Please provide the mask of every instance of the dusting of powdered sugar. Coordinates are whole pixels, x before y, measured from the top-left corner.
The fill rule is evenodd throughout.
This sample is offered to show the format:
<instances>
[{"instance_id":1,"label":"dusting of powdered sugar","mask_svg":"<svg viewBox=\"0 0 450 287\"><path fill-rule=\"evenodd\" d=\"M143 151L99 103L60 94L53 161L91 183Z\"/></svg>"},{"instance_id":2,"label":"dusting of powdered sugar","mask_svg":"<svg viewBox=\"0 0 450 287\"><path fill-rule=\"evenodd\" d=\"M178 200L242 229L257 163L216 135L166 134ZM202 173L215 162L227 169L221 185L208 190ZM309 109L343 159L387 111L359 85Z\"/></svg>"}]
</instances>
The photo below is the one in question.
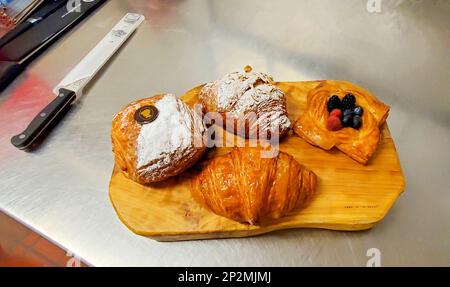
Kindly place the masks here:
<instances>
[{"instance_id":1,"label":"dusting of powdered sugar","mask_svg":"<svg viewBox=\"0 0 450 287\"><path fill-rule=\"evenodd\" d=\"M216 100L218 112L223 112L230 111L238 101L244 93L250 90L254 90L256 86L265 85L273 85L273 79L268 75L263 73L255 72L245 73L235 72L228 74L222 78L212 83L208 84L204 87L204 91L211 90L215 93L217 98ZM248 99L249 104L253 100Z\"/></svg>"},{"instance_id":2,"label":"dusting of powdered sugar","mask_svg":"<svg viewBox=\"0 0 450 287\"><path fill-rule=\"evenodd\" d=\"M285 114L285 111L279 110L271 111L264 113L263 112L263 116L259 117L254 124L258 126L262 130L270 131L272 135L278 134L283 132L291 127L291 122ZM253 129L257 126L252 126Z\"/></svg>"},{"instance_id":3,"label":"dusting of powdered sugar","mask_svg":"<svg viewBox=\"0 0 450 287\"><path fill-rule=\"evenodd\" d=\"M202 140L204 129L201 117L180 100L173 95L167 94L154 105L158 109L159 114L155 121L142 126L137 141L137 169L145 167L145 172L160 171L183 157L192 150L193 146L196 141Z\"/></svg>"},{"instance_id":4,"label":"dusting of powdered sugar","mask_svg":"<svg viewBox=\"0 0 450 287\"><path fill-rule=\"evenodd\" d=\"M228 112L235 117L239 117L250 111L257 112L261 119L257 121L272 131L276 128L283 130L290 129L291 123L286 114L285 95L283 91L276 86L271 76L264 73L250 71L245 73L236 72L228 74L222 78L212 83L207 84L203 89L201 95L216 95L216 100L217 112ZM271 121L264 124L261 122L271 118Z\"/></svg>"}]
</instances>

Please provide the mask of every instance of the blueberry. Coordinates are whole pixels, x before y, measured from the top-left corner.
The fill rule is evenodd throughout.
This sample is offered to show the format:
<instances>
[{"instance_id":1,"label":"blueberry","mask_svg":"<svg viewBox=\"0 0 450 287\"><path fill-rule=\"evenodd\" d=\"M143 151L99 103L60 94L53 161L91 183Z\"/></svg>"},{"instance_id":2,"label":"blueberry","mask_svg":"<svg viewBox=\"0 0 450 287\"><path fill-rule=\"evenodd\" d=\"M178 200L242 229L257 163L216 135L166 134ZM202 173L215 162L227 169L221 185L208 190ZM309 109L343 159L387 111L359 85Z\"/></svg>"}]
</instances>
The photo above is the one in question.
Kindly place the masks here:
<instances>
[{"instance_id":1,"label":"blueberry","mask_svg":"<svg viewBox=\"0 0 450 287\"><path fill-rule=\"evenodd\" d=\"M351 127L353 124L353 119L352 115L347 115L343 117L342 121L342 125L345 127Z\"/></svg>"},{"instance_id":2,"label":"blueberry","mask_svg":"<svg viewBox=\"0 0 450 287\"><path fill-rule=\"evenodd\" d=\"M353 118L352 128L357 129L359 129L362 125L362 118L360 116L356 115Z\"/></svg>"},{"instance_id":3,"label":"blueberry","mask_svg":"<svg viewBox=\"0 0 450 287\"><path fill-rule=\"evenodd\" d=\"M355 115L362 116L364 112L363 108L361 106L357 106L354 110L353 113L354 111Z\"/></svg>"},{"instance_id":4,"label":"blueberry","mask_svg":"<svg viewBox=\"0 0 450 287\"><path fill-rule=\"evenodd\" d=\"M344 109L343 116L352 116L354 112L350 109L346 109L345 111Z\"/></svg>"}]
</instances>

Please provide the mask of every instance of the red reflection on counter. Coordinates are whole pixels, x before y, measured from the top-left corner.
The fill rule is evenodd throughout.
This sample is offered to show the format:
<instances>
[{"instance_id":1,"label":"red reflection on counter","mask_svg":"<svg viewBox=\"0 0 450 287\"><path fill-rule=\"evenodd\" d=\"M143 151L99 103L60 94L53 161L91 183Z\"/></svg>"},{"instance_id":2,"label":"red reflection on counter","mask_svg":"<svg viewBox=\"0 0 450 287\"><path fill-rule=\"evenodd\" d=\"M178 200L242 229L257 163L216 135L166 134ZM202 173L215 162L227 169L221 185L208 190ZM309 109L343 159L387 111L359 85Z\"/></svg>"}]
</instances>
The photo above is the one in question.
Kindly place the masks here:
<instances>
[{"instance_id":1,"label":"red reflection on counter","mask_svg":"<svg viewBox=\"0 0 450 287\"><path fill-rule=\"evenodd\" d=\"M10 144L10 138L15 135L23 131L33 119L46 105L52 101L55 96L49 84L36 74L31 73L24 75L27 77L9 94L2 94L0 97L5 97L4 102L0 104L0 160L6 157L13 151L18 150Z\"/></svg>"},{"instance_id":2,"label":"red reflection on counter","mask_svg":"<svg viewBox=\"0 0 450 287\"><path fill-rule=\"evenodd\" d=\"M151 19L152 24L159 25L170 23L171 21L177 14L175 10L179 9L180 4L185 0L149 0L145 1L137 0L129 1L129 5L137 11L141 11L147 19Z\"/></svg>"}]
</instances>

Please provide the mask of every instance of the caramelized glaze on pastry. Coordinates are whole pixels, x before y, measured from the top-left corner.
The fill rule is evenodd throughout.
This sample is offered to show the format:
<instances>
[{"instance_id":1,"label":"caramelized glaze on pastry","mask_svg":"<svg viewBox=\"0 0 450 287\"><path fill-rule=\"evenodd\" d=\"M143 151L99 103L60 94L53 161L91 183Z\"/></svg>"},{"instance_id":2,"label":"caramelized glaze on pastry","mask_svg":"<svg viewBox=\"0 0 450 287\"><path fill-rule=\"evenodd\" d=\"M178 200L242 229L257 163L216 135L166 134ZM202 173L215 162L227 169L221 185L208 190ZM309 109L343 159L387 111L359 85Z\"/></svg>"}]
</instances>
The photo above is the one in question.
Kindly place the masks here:
<instances>
[{"instance_id":1,"label":"caramelized glaze on pastry","mask_svg":"<svg viewBox=\"0 0 450 287\"><path fill-rule=\"evenodd\" d=\"M179 99L170 94L166 94L144 99L131 103L115 116L112 125L112 137L113 149L116 163L129 178L143 184L162 181L179 174L196 162L202 155L206 149L204 142L205 131L201 117Z\"/></svg>"},{"instance_id":2,"label":"caramelized glaze on pastry","mask_svg":"<svg viewBox=\"0 0 450 287\"><path fill-rule=\"evenodd\" d=\"M267 139L277 135L281 137L286 134L290 127L291 123L287 116L286 101L284 92L276 86L271 76L266 74L252 71L251 67L246 67L244 72L236 72L228 74L216 81L205 85L201 91L199 97L206 113L212 112L219 113L223 124L230 131L247 138L255 138L257 137Z\"/></svg>"},{"instance_id":3,"label":"caramelized glaze on pastry","mask_svg":"<svg viewBox=\"0 0 450 287\"><path fill-rule=\"evenodd\" d=\"M277 219L285 215L292 210L306 203L316 190L317 179L314 173L301 166L291 155L280 152L277 157L269 158L262 158L262 148L234 148L230 154L213 159L192 181L191 192L196 201L216 214L226 217L239 222L248 223L253 225L269 219Z\"/></svg>"},{"instance_id":4,"label":"caramelized glaze on pastry","mask_svg":"<svg viewBox=\"0 0 450 287\"><path fill-rule=\"evenodd\" d=\"M318 146L326 150L336 147L353 159L362 164L366 164L374 153L380 141L380 128L386 121L390 108L368 92L348 82L323 81L319 86L308 93L307 100L307 109L304 113L294 124L294 132L311 144ZM348 127L335 131L328 130L326 125L329 115L327 108L327 101L333 94L342 97L347 94L353 94L357 102L365 111L362 117L362 125L359 129L355 129Z\"/></svg>"}]
</instances>

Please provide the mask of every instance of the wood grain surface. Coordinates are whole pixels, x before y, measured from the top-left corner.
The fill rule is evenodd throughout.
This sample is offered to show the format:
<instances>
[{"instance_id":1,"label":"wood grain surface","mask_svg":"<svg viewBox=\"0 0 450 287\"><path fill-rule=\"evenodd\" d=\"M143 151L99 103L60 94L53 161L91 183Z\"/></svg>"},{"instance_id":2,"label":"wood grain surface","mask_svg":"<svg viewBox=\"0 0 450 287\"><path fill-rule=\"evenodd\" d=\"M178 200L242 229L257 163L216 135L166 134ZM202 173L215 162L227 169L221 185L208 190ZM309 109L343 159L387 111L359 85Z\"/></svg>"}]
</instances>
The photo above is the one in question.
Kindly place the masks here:
<instances>
[{"instance_id":1,"label":"wood grain surface","mask_svg":"<svg viewBox=\"0 0 450 287\"><path fill-rule=\"evenodd\" d=\"M280 150L293 155L300 163L316 173L318 177L318 192L306 208L292 211L289 215L281 219L268 222L261 226L253 226L239 223L217 215L199 206L190 195L190 180L203 164L207 164L210 159L229 152L230 148L223 147L210 149L196 165L181 175L164 182L147 186L141 185L127 178L115 166L110 183L110 199L121 221L131 230L137 234L145 236L161 241L171 241L252 236L283 229L302 228L317 228L353 231L369 229L382 220L404 189L404 178L396 150L387 125L382 127L382 138L377 150L367 166L363 166L335 149L328 152L313 146L291 133L280 142ZM286 92L289 116L292 121L296 120L306 107L306 95L321 82L313 81L311 82L281 82L276 84ZM185 94L182 98L185 102L192 106L198 102L197 94L202 87L197 87ZM235 136L225 132L221 127L216 126L216 135L225 141L236 140Z\"/></svg>"}]
</instances>

